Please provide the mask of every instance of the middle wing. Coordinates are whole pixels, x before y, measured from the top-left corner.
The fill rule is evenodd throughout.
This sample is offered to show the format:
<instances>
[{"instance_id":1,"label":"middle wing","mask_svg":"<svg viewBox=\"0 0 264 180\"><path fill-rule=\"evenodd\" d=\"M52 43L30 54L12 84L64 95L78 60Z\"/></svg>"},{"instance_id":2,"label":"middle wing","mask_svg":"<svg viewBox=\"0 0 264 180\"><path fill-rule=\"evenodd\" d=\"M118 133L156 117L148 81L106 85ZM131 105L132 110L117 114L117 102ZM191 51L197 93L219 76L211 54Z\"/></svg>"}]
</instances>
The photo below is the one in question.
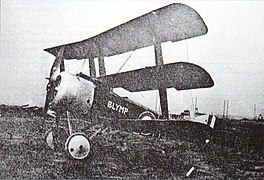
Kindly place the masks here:
<instances>
[{"instance_id":1,"label":"middle wing","mask_svg":"<svg viewBox=\"0 0 264 180\"><path fill-rule=\"evenodd\" d=\"M160 66L148 67L141 69L125 72L106 76L98 78L109 86L113 88L117 87L121 87L128 90L132 92L142 91L153 90L168 88L174 88L178 90L182 90L213 87L214 83L209 73L199 66L191 63L181 62L176 63L168 64Z\"/></svg>"}]
</instances>

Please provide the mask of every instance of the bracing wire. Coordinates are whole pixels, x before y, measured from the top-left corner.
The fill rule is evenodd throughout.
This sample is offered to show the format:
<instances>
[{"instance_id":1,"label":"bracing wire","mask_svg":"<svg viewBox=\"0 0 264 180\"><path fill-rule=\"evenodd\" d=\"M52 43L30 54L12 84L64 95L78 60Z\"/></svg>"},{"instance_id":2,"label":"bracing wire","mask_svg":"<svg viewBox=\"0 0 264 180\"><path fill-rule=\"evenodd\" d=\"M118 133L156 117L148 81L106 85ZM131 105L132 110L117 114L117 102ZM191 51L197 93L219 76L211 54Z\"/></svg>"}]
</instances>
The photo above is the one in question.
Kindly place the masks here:
<instances>
[{"instance_id":1,"label":"bracing wire","mask_svg":"<svg viewBox=\"0 0 264 180\"><path fill-rule=\"evenodd\" d=\"M132 56L134 52L133 50L132 52L128 57L124 63L122 64L117 73L120 73L122 69L126 64ZM140 96L144 99L146 99L144 95L140 93Z\"/></svg>"},{"instance_id":2,"label":"bracing wire","mask_svg":"<svg viewBox=\"0 0 264 180\"><path fill-rule=\"evenodd\" d=\"M185 41L186 52L186 56L188 63L189 61L189 54L188 47L188 43L189 42Z\"/></svg>"},{"instance_id":3,"label":"bracing wire","mask_svg":"<svg viewBox=\"0 0 264 180\"><path fill-rule=\"evenodd\" d=\"M82 64L76 71L75 73L83 72L82 71L84 66L86 62L86 59L85 59Z\"/></svg>"},{"instance_id":4,"label":"bracing wire","mask_svg":"<svg viewBox=\"0 0 264 180\"><path fill-rule=\"evenodd\" d=\"M128 57L124 63L122 64L117 73L121 73L120 72L125 65L131 57L133 55L134 51L132 51L132 52Z\"/></svg>"},{"instance_id":5,"label":"bracing wire","mask_svg":"<svg viewBox=\"0 0 264 180\"><path fill-rule=\"evenodd\" d=\"M187 40L186 42L185 40L186 54L187 62L190 62L189 57L188 44ZM190 111L191 109L194 113L195 111L194 107L195 109L194 105L193 96L193 92L191 89L191 98L192 106L191 104Z\"/></svg>"}]
</instances>

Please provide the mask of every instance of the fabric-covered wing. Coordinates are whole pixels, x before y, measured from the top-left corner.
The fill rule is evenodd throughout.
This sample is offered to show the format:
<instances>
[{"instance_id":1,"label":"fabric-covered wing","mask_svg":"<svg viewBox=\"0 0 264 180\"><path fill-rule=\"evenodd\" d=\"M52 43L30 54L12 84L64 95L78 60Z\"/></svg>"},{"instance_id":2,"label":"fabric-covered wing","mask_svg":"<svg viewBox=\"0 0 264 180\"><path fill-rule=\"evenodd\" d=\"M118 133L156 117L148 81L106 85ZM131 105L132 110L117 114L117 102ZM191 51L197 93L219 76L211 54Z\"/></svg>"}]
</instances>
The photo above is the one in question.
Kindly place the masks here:
<instances>
[{"instance_id":1,"label":"fabric-covered wing","mask_svg":"<svg viewBox=\"0 0 264 180\"><path fill-rule=\"evenodd\" d=\"M168 64L160 66L148 67L147 68L130 71L117 74L109 75L99 78L103 81L108 84L108 86L113 88L118 87L122 87L132 92L152 90L155 90L163 88L174 88L178 90L194 89L199 88L204 88L213 87L214 83L209 73L199 66L194 64L183 62L178 62L176 63Z\"/></svg>"},{"instance_id":2,"label":"fabric-covered wing","mask_svg":"<svg viewBox=\"0 0 264 180\"><path fill-rule=\"evenodd\" d=\"M65 47L63 55L65 59L86 59L89 57L95 58L99 56L112 56L152 45L156 42L165 42L170 41L174 42L206 34L208 30L204 22L200 16L195 10L184 4L175 3L158 9L122 24L102 33L88 39L82 41L50 48L44 50L56 56L57 55L61 47Z\"/></svg>"}]
</instances>

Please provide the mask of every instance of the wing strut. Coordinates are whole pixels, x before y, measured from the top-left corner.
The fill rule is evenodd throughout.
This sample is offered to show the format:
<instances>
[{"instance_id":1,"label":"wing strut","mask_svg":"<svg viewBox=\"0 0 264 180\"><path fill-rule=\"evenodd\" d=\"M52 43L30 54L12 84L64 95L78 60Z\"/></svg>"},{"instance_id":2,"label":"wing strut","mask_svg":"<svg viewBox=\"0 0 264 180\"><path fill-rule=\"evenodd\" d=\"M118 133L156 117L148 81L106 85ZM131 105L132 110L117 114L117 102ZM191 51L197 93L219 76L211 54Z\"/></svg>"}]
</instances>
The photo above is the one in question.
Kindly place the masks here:
<instances>
[{"instance_id":1,"label":"wing strut","mask_svg":"<svg viewBox=\"0 0 264 180\"><path fill-rule=\"evenodd\" d=\"M95 62L93 57L89 57L89 66L90 76L92 77L96 77L96 71L95 66Z\"/></svg>"},{"instance_id":2,"label":"wing strut","mask_svg":"<svg viewBox=\"0 0 264 180\"><path fill-rule=\"evenodd\" d=\"M99 71L99 76L102 77L100 76L105 76L106 75L106 71L105 66L104 58L100 53L98 57Z\"/></svg>"},{"instance_id":3,"label":"wing strut","mask_svg":"<svg viewBox=\"0 0 264 180\"><path fill-rule=\"evenodd\" d=\"M161 105L162 117L164 119L168 119L169 114L168 111L168 106L167 93L166 88L161 88L163 89L159 89L160 105ZM160 66L164 65L162 53L161 43L159 42L155 42L154 44L155 56L155 60L156 66Z\"/></svg>"}]
</instances>

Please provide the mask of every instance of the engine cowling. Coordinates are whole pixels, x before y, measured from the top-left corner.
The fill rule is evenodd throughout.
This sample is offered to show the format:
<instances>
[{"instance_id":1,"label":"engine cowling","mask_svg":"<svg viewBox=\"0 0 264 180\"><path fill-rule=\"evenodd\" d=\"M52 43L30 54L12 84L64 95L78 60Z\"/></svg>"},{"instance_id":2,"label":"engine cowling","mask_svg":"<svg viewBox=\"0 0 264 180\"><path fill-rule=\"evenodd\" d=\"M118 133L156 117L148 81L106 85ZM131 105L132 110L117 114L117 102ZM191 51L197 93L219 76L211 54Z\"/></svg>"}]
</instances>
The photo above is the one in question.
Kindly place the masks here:
<instances>
[{"instance_id":1,"label":"engine cowling","mask_svg":"<svg viewBox=\"0 0 264 180\"><path fill-rule=\"evenodd\" d=\"M68 110L67 111L73 112L77 111L78 113L87 114L92 105L94 99L94 95L95 87L94 83L83 78L69 73L64 71L60 73L59 77L60 81L56 85L55 89L56 93L54 97L49 104L48 110L47 113L49 113L53 116L55 116L56 112L59 108L63 109L62 111Z\"/></svg>"}]
</instances>

